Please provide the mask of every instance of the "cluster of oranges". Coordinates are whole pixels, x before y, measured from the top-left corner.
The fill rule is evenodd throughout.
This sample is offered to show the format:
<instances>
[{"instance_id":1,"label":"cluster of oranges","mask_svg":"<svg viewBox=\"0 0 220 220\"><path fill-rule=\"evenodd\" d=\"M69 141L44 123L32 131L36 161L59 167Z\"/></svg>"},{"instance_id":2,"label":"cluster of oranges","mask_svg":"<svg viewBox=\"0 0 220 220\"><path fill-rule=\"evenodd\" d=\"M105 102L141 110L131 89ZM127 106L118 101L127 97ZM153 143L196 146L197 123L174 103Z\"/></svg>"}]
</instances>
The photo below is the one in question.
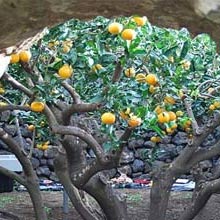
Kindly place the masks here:
<instances>
[{"instance_id":1,"label":"cluster of oranges","mask_svg":"<svg viewBox=\"0 0 220 220\"><path fill-rule=\"evenodd\" d=\"M32 56L30 51L26 50L22 50L24 51L21 51L18 53L11 54L10 59L10 63L12 64L20 62L26 63L30 61L31 57Z\"/></svg>"},{"instance_id":2,"label":"cluster of oranges","mask_svg":"<svg viewBox=\"0 0 220 220\"><path fill-rule=\"evenodd\" d=\"M135 39L137 33L136 32L134 29L128 28L123 29L123 25L122 24L117 22L112 22L114 23L109 24L108 29L109 33L113 34L111 35L116 35L121 34L122 39L130 41L134 39ZM133 17L133 21L140 27L146 24L147 20L147 19L144 15L144 17L135 16L137 17Z\"/></svg>"},{"instance_id":3,"label":"cluster of oranges","mask_svg":"<svg viewBox=\"0 0 220 220\"><path fill-rule=\"evenodd\" d=\"M48 150L50 142L49 141L39 144L38 143L36 147L40 150L44 150L42 151Z\"/></svg>"},{"instance_id":4,"label":"cluster of oranges","mask_svg":"<svg viewBox=\"0 0 220 220\"><path fill-rule=\"evenodd\" d=\"M220 102L218 101L214 101L213 104L212 103L209 107L209 111L210 109L212 111L220 108Z\"/></svg>"},{"instance_id":5,"label":"cluster of oranges","mask_svg":"<svg viewBox=\"0 0 220 220\"><path fill-rule=\"evenodd\" d=\"M128 68L124 71L125 76L129 78L135 77L135 80L139 83L147 83L149 86L149 91L150 93L154 93L156 91L156 87L160 84L158 82L158 78L155 74L149 73L150 74L140 73L136 74L136 72L134 68L132 67Z\"/></svg>"},{"instance_id":6,"label":"cluster of oranges","mask_svg":"<svg viewBox=\"0 0 220 220\"><path fill-rule=\"evenodd\" d=\"M128 125L133 128L136 127L140 126L142 122L141 118L133 114L130 110L130 108L128 108L124 111L122 111L119 113L122 119L127 120ZM101 122L104 124L114 124L116 122L116 118L115 114L114 114L110 112L106 112L101 115Z\"/></svg>"}]
</instances>

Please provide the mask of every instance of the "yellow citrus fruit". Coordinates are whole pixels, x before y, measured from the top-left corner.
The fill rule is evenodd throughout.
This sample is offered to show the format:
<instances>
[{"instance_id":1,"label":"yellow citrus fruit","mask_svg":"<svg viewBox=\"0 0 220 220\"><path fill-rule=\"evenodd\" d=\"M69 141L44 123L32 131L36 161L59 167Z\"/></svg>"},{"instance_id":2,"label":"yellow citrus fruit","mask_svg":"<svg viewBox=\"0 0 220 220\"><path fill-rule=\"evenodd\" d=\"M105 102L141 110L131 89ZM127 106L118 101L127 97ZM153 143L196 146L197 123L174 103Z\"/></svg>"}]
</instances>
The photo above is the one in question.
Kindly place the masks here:
<instances>
[{"instance_id":1,"label":"yellow citrus fruit","mask_svg":"<svg viewBox=\"0 0 220 220\"><path fill-rule=\"evenodd\" d=\"M145 83L146 82L145 78L146 80L146 75L142 73L140 73L136 75L135 78L137 82L141 83Z\"/></svg>"},{"instance_id":2,"label":"yellow citrus fruit","mask_svg":"<svg viewBox=\"0 0 220 220\"><path fill-rule=\"evenodd\" d=\"M174 123L171 125L171 129L175 130L178 126L176 123Z\"/></svg>"},{"instance_id":3,"label":"yellow citrus fruit","mask_svg":"<svg viewBox=\"0 0 220 220\"><path fill-rule=\"evenodd\" d=\"M169 111L168 113L170 118L170 122L171 121L177 120L175 119L177 118L175 113L173 111Z\"/></svg>"},{"instance_id":4,"label":"yellow citrus fruit","mask_svg":"<svg viewBox=\"0 0 220 220\"><path fill-rule=\"evenodd\" d=\"M191 128L187 127L186 129L185 127L185 131L188 132L186 133L191 132Z\"/></svg>"},{"instance_id":5,"label":"yellow citrus fruit","mask_svg":"<svg viewBox=\"0 0 220 220\"><path fill-rule=\"evenodd\" d=\"M120 114L121 118L125 120L129 118L130 117L126 114L124 114L126 113L122 111L118 114Z\"/></svg>"},{"instance_id":6,"label":"yellow citrus fruit","mask_svg":"<svg viewBox=\"0 0 220 220\"><path fill-rule=\"evenodd\" d=\"M39 149L43 148L42 147L42 144L38 144L35 146Z\"/></svg>"},{"instance_id":7,"label":"yellow citrus fruit","mask_svg":"<svg viewBox=\"0 0 220 220\"><path fill-rule=\"evenodd\" d=\"M192 121L191 120L187 120L184 125L187 127L190 127L192 123Z\"/></svg>"},{"instance_id":8,"label":"yellow citrus fruit","mask_svg":"<svg viewBox=\"0 0 220 220\"><path fill-rule=\"evenodd\" d=\"M212 104L209 106L209 110L215 110L216 109L215 105Z\"/></svg>"},{"instance_id":9,"label":"yellow citrus fruit","mask_svg":"<svg viewBox=\"0 0 220 220\"><path fill-rule=\"evenodd\" d=\"M62 79L66 79L71 77L73 72L73 70L71 66L67 64L65 64L58 70L58 74Z\"/></svg>"},{"instance_id":10,"label":"yellow citrus fruit","mask_svg":"<svg viewBox=\"0 0 220 220\"><path fill-rule=\"evenodd\" d=\"M23 50L25 51L21 51L19 54L19 57L20 61L26 63L30 61L31 57L31 52L27 50Z\"/></svg>"},{"instance_id":11,"label":"yellow citrus fruit","mask_svg":"<svg viewBox=\"0 0 220 220\"><path fill-rule=\"evenodd\" d=\"M67 47L72 48L73 44L72 40L70 39L65 39L67 40L63 41L62 45L65 46L69 46Z\"/></svg>"},{"instance_id":12,"label":"yellow citrus fruit","mask_svg":"<svg viewBox=\"0 0 220 220\"><path fill-rule=\"evenodd\" d=\"M68 53L69 52L71 48L69 46L65 45L64 44L62 49L63 53Z\"/></svg>"},{"instance_id":13,"label":"yellow citrus fruit","mask_svg":"<svg viewBox=\"0 0 220 220\"><path fill-rule=\"evenodd\" d=\"M179 117L183 116L185 114L183 112L179 110L179 111L176 112L176 116Z\"/></svg>"},{"instance_id":14,"label":"yellow citrus fruit","mask_svg":"<svg viewBox=\"0 0 220 220\"><path fill-rule=\"evenodd\" d=\"M4 94L5 93L5 89L1 87L0 88L0 94Z\"/></svg>"},{"instance_id":15,"label":"yellow citrus fruit","mask_svg":"<svg viewBox=\"0 0 220 220\"><path fill-rule=\"evenodd\" d=\"M52 41L48 43L48 47L51 49L56 49L54 48L60 44L60 42L58 41Z\"/></svg>"},{"instance_id":16,"label":"yellow citrus fruit","mask_svg":"<svg viewBox=\"0 0 220 220\"><path fill-rule=\"evenodd\" d=\"M121 34L122 39L127 40L132 40L136 37L136 33L135 30L131 29L124 29Z\"/></svg>"},{"instance_id":17,"label":"yellow citrus fruit","mask_svg":"<svg viewBox=\"0 0 220 220\"><path fill-rule=\"evenodd\" d=\"M149 91L151 94L155 93L156 89L156 87L152 85L150 85L149 90Z\"/></svg>"},{"instance_id":18,"label":"yellow citrus fruit","mask_svg":"<svg viewBox=\"0 0 220 220\"><path fill-rule=\"evenodd\" d=\"M136 16L134 17L133 18L133 19L138 26L142 26L146 24L147 20L147 17L145 16L142 17Z\"/></svg>"},{"instance_id":19,"label":"yellow citrus fruit","mask_svg":"<svg viewBox=\"0 0 220 220\"><path fill-rule=\"evenodd\" d=\"M102 69L104 67L100 64L96 64L92 66L92 68L93 72L97 72L97 71Z\"/></svg>"},{"instance_id":20,"label":"yellow citrus fruit","mask_svg":"<svg viewBox=\"0 0 220 220\"><path fill-rule=\"evenodd\" d=\"M148 74L146 77L146 82L150 85L151 85L155 86L157 84L158 80L155 74Z\"/></svg>"},{"instance_id":21,"label":"yellow citrus fruit","mask_svg":"<svg viewBox=\"0 0 220 220\"><path fill-rule=\"evenodd\" d=\"M11 54L10 58L10 62L11 64L16 63L18 63L20 59L19 56L19 54L17 53L13 54Z\"/></svg>"},{"instance_id":22,"label":"yellow citrus fruit","mask_svg":"<svg viewBox=\"0 0 220 220\"><path fill-rule=\"evenodd\" d=\"M175 105L175 101L176 102L174 98L170 96L166 96L164 99L164 103L173 105L174 103Z\"/></svg>"},{"instance_id":23,"label":"yellow citrus fruit","mask_svg":"<svg viewBox=\"0 0 220 220\"><path fill-rule=\"evenodd\" d=\"M170 120L169 114L166 112L162 112L158 115L157 119L158 117L158 122L161 123L168 123Z\"/></svg>"},{"instance_id":24,"label":"yellow citrus fruit","mask_svg":"<svg viewBox=\"0 0 220 220\"><path fill-rule=\"evenodd\" d=\"M35 101L37 102L32 102L30 106L31 110L35 112L42 112L43 111L45 106L43 102L39 102Z\"/></svg>"},{"instance_id":25,"label":"yellow citrus fruit","mask_svg":"<svg viewBox=\"0 0 220 220\"><path fill-rule=\"evenodd\" d=\"M140 126L141 122L142 122L141 118L138 117L134 115L133 117L132 115L128 121L128 125L131 127L135 127Z\"/></svg>"},{"instance_id":26,"label":"yellow citrus fruit","mask_svg":"<svg viewBox=\"0 0 220 220\"><path fill-rule=\"evenodd\" d=\"M131 77L135 77L135 73L136 73L134 68L132 67L125 70L125 75L130 78Z\"/></svg>"},{"instance_id":27,"label":"yellow citrus fruit","mask_svg":"<svg viewBox=\"0 0 220 220\"><path fill-rule=\"evenodd\" d=\"M110 112L105 112L107 113L103 113L101 117L101 120L103 124L114 124L116 120L116 118L114 114Z\"/></svg>"},{"instance_id":28,"label":"yellow citrus fruit","mask_svg":"<svg viewBox=\"0 0 220 220\"><path fill-rule=\"evenodd\" d=\"M157 143L161 141L161 138L157 136L152 136L150 140L154 143Z\"/></svg>"},{"instance_id":29,"label":"yellow citrus fruit","mask_svg":"<svg viewBox=\"0 0 220 220\"><path fill-rule=\"evenodd\" d=\"M166 132L169 134L171 134L175 131L171 128L167 127L166 130Z\"/></svg>"},{"instance_id":30,"label":"yellow citrus fruit","mask_svg":"<svg viewBox=\"0 0 220 220\"><path fill-rule=\"evenodd\" d=\"M35 130L35 126L32 124L28 126L28 130L30 131L34 131Z\"/></svg>"},{"instance_id":31,"label":"yellow citrus fruit","mask_svg":"<svg viewBox=\"0 0 220 220\"><path fill-rule=\"evenodd\" d=\"M123 29L123 25L117 22L114 22L110 24L109 23L108 30L111 34L116 35L120 33L121 33L121 32Z\"/></svg>"},{"instance_id":32,"label":"yellow citrus fruit","mask_svg":"<svg viewBox=\"0 0 220 220\"><path fill-rule=\"evenodd\" d=\"M219 101L216 101L212 104L216 107L214 108L220 108L220 102Z\"/></svg>"},{"instance_id":33,"label":"yellow citrus fruit","mask_svg":"<svg viewBox=\"0 0 220 220\"><path fill-rule=\"evenodd\" d=\"M49 147L47 143L46 143L41 146L41 150L47 150Z\"/></svg>"},{"instance_id":34,"label":"yellow citrus fruit","mask_svg":"<svg viewBox=\"0 0 220 220\"><path fill-rule=\"evenodd\" d=\"M153 110L157 113L155 114L159 114L163 112L165 110L160 106L158 106Z\"/></svg>"},{"instance_id":35,"label":"yellow citrus fruit","mask_svg":"<svg viewBox=\"0 0 220 220\"><path fill-rule=\"evenodd\" d=\"M130 108L128 108L124 111L122 111L118 114L120 114L121 118L125 120L129 118L129 115L131 111Z\"/></svg>"}]
</instances>

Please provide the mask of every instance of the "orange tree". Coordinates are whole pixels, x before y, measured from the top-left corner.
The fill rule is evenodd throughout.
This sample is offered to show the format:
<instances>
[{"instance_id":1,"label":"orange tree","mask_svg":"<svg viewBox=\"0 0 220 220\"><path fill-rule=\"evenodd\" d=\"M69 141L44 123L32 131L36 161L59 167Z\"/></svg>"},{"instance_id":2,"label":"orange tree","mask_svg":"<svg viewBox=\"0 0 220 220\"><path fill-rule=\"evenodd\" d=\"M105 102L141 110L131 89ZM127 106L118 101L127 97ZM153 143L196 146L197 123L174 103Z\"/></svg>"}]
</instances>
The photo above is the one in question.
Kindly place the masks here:
<instances>
[{"instance_id":1,"label":"orange tree","mask_svg":"<svg viewBox=\"0 0 220 220\"><path fill-rule=\"evenodd\" d=\"M130 136L139 137L149 130L153 130L158 134L150 139L154 142L158 142L166 134L171 135L179 129L187 131L189 139L189 144L169 166L158 168L154 176L154 183L151 191L150 220L164 220L172 183L182 174L188 171L200 161L210 158L220 153L217 145L209 147L212 151L200 150L200 145L205 139L220 123L218 111L220 107L219 90L219 67L220 59L214 43L207 34L202 34L192 39L190 35L186 29L176 30L156 27L151 25L145 17L134 16L129 18L122 17L111 20L101 17L85 22L77 20L71 20L50 29L44 37L31 47L30 51L12 55L8 71L4 73L1 79L2 99L0 110L19 110L18 116L35 130L35 146L43 150L47 150L49 142L57 146L58 152L54 163L56 172L73 202L76 195L76 188L86 192L95 198L107 219L127 219L126 207L119 195L115 194L108 182L105 170L109 170L118 166L121 154ZM85 148L91 148L96 156L92 161L87 161L85 155ZM89 211L83 217L87 219L96 219L101 218ZM204 116L208 117L208 123L202 124ZM122 135L118 136L118 131L123 131ZM82 214L82 206L77 210Z\"/></svg>"}]
</instances>

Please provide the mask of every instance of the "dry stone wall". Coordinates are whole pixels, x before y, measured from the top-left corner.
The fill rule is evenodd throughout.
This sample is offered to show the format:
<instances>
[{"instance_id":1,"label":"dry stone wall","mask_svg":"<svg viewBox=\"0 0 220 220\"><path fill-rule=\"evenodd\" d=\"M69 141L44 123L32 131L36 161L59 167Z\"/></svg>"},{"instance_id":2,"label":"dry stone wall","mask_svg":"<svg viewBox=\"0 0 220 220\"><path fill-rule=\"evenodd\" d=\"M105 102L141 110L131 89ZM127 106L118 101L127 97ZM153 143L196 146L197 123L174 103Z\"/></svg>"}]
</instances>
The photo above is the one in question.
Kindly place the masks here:
<instances>
[{"instance_id":1,"label":"dry stone wall","mask_svg":"<svg viewBox=\"0 0 220 220\"><path fill-rule=\"evenodd\" d=\"M150 178L153 169L160 166L170 163L182 150L188 144L188 134L180 130L173 134L164 136L161 142L156 144L149 139L157 133L149 130L140 137L136 139L131 139L123 151L120 163L120 167L116 170L112 170L111 176L121 173L124 173L133 178L141 177ZM54 172L53 161L55 154L55 149L51 146L48 150L43 151L36 148L33 149L32 159L32 163L35 170L40 179L45 179L58 180ZM0 121L0 126L14 138L18 142L20 142L16 125L12 124L7 124L10 116L10 112L5 112L1 114ZM27 128L27 124L21 124L20 130L21 132L23 145L26 152L29 153L32 143L32 133ZM216 157L211 160L204 161L200 165L204 171L206 171L207 176L210 176L220 164L220 160ZM205 148L214 144L220 137L220 128L217 128L213 134L210 134L201 146ZM9 154L7 146L0 140L0 154ZM85 153L89 161L92 160L95 156L91 149L87 149ZM190 173L185 175L191 175Z\"/></svg>"}]
</instances>

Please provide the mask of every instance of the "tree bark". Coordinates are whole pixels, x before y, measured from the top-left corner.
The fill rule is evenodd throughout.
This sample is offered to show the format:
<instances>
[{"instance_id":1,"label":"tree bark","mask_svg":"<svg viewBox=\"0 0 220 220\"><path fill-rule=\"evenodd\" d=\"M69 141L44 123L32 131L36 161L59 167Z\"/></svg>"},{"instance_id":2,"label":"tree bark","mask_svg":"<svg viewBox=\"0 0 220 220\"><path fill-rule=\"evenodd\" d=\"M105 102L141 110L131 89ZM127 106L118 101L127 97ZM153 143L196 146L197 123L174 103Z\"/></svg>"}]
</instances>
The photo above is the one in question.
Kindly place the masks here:
<instances>
[{"instance_id":1,"label":"tree bark","mask_svg":"<svg viewBox=\"0 0 220 220\"><path fill-rule=\"evenodd\" d=\"M200 188L197 193L196 196L192 202L192 204L188 207L180 218L179 220L190 220L194 219L197 215L204 207L210 198L213 193L219 193L220 191L220 179L217 179L201 185Z\"/></svg>"},{"instance_id":2,"label":"tree bark","mask_svg":"<svg viewBox=\"0 0 220 220\"><path fill-rule=\"evenodd\" d=\"M153 178L153 183L150 194L150 211L148 220L165 220L166 216L166 212L168 204L170 193L172 186L172 185L175 181L175 176L170 173L171 172L165 171L163 169L162 167L162 169L156 172Z\"/></svg>"},{"instance_id":3,"label":"tree bark","mask_svg":"<svg viewBox=\"0 0 220 220\"><path fill-rule=\"evenodd\" d=\"M32 178L28 178L27 181L27 189L29 193L30 197L31 198L35 213L36 220L47 220L47 217L44 205L41 194L39 187L39 184L37 180L33 180Z\"/></svg>"},{"instance_id":4,"label":"tree bark","mask_svg":"<svg viewBox=\"0 0 220 220\"><path fill-rule=\"evenodd\" d=\"M63 146L66 150L68 170L71 181L79 190L84 190L96 200L105 214L107 220L126 220L128 219L125 201L119 197L119 195L115 193L111 186L107 182L107 181L102 172L96 173L99 171L95 171L93 175L87 179L86 183L78 181L81 175L86 175L83 172L88 166L82 146L79 139L78 141L76 137L69 136L65 136L64 140L62 142Z\"/></svg>"},{"instance_id":5,"label":"tree bark","mask_svg":"<svg viewBox=\"0 0 220 220\"><path fill-rule=\"evenodd\" d=\"M103 211L105 215L107 220L127 220L129 219L127 213L126 201L122 197L121 198L119 193L115 192L110 184L108 184L106 179L104 175L101 172L96 175L92 177L88 183L84 186L84 190L96 199Z\"/></svg>"},{"instance_id":6,"label":"tree bark","mask_svg":"<svg viewBox=\"0 0 220 220\"><path fill-rule=\"evenodd\" d=\"M0 139L8 146L12 153L14 153L17 159L18 159L22 166L24 174L24 178L20 178L12 172L5 172L5 169L1 169L2 172L16 180L22 184L24 184L28 191L32 201L36 217L36 220L47 220L46 211L44 210L44 206L39 187L38 178L29 159L27 157L21 148L15 140L1 128L0 129Z\"/></svg>"},{"instance_id":7,"label":"tree bark","mask_svg":"<svg viewBox=\"0 0 220 220\"><path fill-rule=\"evenodd\" d=\"M68 175L67 171L67 167L66 158L63 154L59 153L56 157L54 161L54 165L55 171L59 179L66 191L73 205L78 212L84 220L98 220L98 217L97 217L89 211L87 207L84 204L81 198L77 188L73 185Z\"/></svg>"}]
</instances>

